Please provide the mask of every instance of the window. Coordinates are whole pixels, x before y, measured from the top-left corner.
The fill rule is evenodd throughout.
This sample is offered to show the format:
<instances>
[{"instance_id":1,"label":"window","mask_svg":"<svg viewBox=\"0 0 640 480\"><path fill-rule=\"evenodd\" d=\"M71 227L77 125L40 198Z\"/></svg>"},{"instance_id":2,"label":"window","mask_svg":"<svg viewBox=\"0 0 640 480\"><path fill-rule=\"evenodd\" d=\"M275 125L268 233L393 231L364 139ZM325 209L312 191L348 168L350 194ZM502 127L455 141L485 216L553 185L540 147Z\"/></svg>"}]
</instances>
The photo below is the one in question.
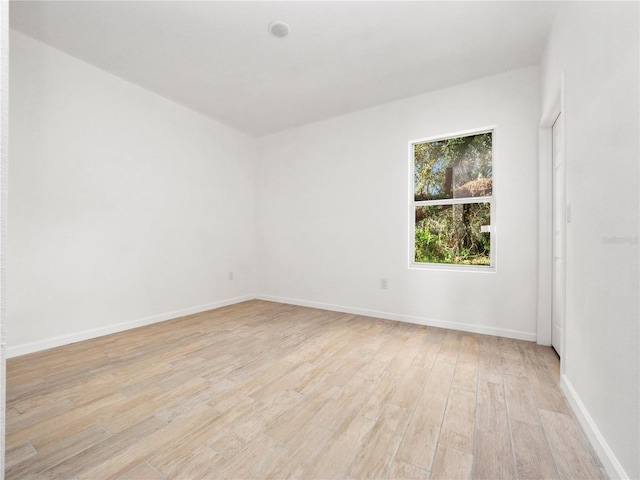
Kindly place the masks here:
<instances>
[{"instance_id":1,"label":"window","mask_svg":"<svg viewBox=\"0 0 640 480\"><path fill-rule=\"evenodd\" d=\"M413 182L412 221L413 235L412 262L413 266L437 264L473 266L484 268L493 266L492 254L494 206L493 185L493 131L481 131L468 134L411 142Z\"/></svg>"}]
</instances>

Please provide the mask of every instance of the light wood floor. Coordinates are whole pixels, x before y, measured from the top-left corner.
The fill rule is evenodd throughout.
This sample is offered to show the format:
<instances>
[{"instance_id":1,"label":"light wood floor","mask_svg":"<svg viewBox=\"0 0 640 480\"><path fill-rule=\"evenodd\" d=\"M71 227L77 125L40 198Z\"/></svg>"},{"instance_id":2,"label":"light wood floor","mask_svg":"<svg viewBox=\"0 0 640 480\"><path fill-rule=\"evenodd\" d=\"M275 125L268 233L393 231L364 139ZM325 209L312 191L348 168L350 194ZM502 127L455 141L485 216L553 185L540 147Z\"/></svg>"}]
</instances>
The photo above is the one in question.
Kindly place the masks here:
<instances>
[{"instance_id":1,"label":"light wood floor","mask_svg":"<svg viewBox=\"0 0 640 480\"><path fill-rule=\"evenodd\" d=\"M7 430L6 475L7 479L42 478L86 479L313 478L399 479L404 478L564 479L606 478L558 388L559 362L553 350L530 343L260 301L253 301L9 360L7 366Z\"/></svg>"}]
</instances>

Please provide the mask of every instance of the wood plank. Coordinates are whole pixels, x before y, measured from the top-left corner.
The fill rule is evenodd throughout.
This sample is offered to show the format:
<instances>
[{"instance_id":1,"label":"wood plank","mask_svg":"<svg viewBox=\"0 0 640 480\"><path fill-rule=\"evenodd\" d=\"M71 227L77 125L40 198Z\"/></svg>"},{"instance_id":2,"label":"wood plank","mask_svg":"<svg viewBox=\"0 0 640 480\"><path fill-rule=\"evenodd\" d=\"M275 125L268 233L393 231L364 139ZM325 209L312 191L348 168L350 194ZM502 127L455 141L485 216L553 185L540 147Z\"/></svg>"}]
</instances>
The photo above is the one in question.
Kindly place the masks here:
<instances>
[{"instance_id":1,"label":"wood plank","mask_svg":"<svg viewBox=\"0 0 640 480\"><path fill-rule=\"evenodd\" d=\"M214 451L208 446L202 446L192 454L193 455L176 470L165 478L169 480L192 480L209 479L213 478L213 473L226 464L227 460L222 456Z\"/></svg>"},{"instance_id":2,"label":"wood plank","mask_svg":"<svg viewBox=\"0 0 640 480\"><path fill-rule=\"evenodd\" d=\"M85 450L98 444L110 437L112 435L100 425L95 425L90 427L86 430L70 436L53 445L39 451L36 456L12 465L8 462L5 466L5 475L7 479L17 478L24 478L30 475L38 474L58 464L67 459L74 457Z\"/></svg>"},{"instance_id":3,"label":"wood plank","mask_svg":"<svg viewBox=\"0 0 640 480\"><path fill-rule=\"evenodd\" d=\"M515 469L508 429L488 431L476 430L474 451L475 455L474 478L481 480L489 480L516 479Z\"/></svg>"},{"instance_id":4,"label":"wood plank","mask_svg":"<svg viewBox=\"0 0 640 480\"><path fill-rule=\"evenodd\" d=\"M284 445L278 441L266 435L262 435L257 437L231 460L226 464L215 472L215 478L221 480L231 480L244 479L263 478L264 474L272 469L274 464L280 453L284 449Z\"/></svg>"},{"instance_id":5,"label":"wood plank","mask_svg":"<svg viewBox=\"0 0 640 480\"><path fill-rule=\"evenodd\" d=\"M542 422L550 447L561 477L565 479L571 478L590 479L604 479L605 477L595 456L587 445L583 434L572 418L564 414L552 411L540 410Z\"/></svg>"},{"instance_id":6,"label":"wood plank","mask_svg":"<svg viewBox=\"0 0 640 480\"><path fill-rule=\"evenodd\" d=\"M350 468L350 477L363 479L374 478L384 478L389 470L393 459L404 434L410 412L406 409L389 403L380 416L369 436Z\"/></svg>"},{"instance_id":7,"label":"wood plank","mask_svg":"<svg viewBox=\"0 0 640 480\"><path fill-rule=\"evenodd\" d=\"M273 424L281 415L295 406L300 400L302 396L296 392L290 390L284 392L280 395L272 402L262 407L257 409L240 421L236 422L233 427L224 432L209 444L214 450L227 458L231 458L255 438L259 436Z\"/></svg>"},{"instance_id":8,"label":"wood plank","mask_svg":"<svg viewBox=\"0 0 640 480\"><path fill-rule=\"evenodd\" d=\"M361 367L355 375L368 379L366 380L374 381L378 379L385 370L393 357L389 355L379 354L379 353L373 357L372 360Z\"/></svg>"},{"instance_id":9,"label":"wood plank","mask_svg":"<svg viewBox=\"0 0 640 480\"><path fill-rule=\"evenodd\" d=\"M403 377L392 372L384 371L380 376L375 384L373 391L376 395L370 395L360 411L360 414L366 418L373 420L377 419L387 403L388 403L401 381Z\"/></svg>"},{"instance_id":10,"label":"wood plank","mask_svg":"<svg viewBox=\"0 0 640 480\"><path fill-rule=\"evenodd\" d=\"M162 393L161 390L152 390L138 396L127 398L118 393L108 396L69 412L69 417L65 414L56 420L48 421L36 425L31 437L35 447L39 449L43 449L56 444L76 432L82 431L101 422L120 412L146 402Z\"/></svg>"},{"instance_id":11,"label":"wood plank","mask_svg":"<svg viewBox=\"0 0 640 480\"><path fill-rule=\"evenodd\" d=\"M179 446L161 449L155 453L148 462L159 471L168 475L183 468L185 463L189 461L195 453L203 445L209 448L208 444L231 430L240 420L248 417L261 404L253 399L246 397L233 407L222 414L207 416L205 423L191 432L184 438L180 439ZM214 408L211 412L216 412Z\"/></svg>"},{"instance_id":12,"label":"wood plank","mask_svg":"<svg viewBox=\"0 0 640 480\"><path fill-rule=\"evenodd\" d=\"M311 424L306 424L297 433L285 446L279 453L270 470L262 472L263 478L274 479L299 478L304 476L305 467L317 456L320 450L333 435L333 431Z\"/></svg>"},{"instance_id":13,"label":"wood plank","mask_svg":"<svg viewBox=\"0 0 640 480\"><path fill-rule=\"evenodd\" d=\"M10 436L14 432L25 429L33 425L54 417L58 416L63 413L75 408L75 404L67 398L66 398L47 405L43 405L30 411L24 413L11 419L11 422L6 425L6 434Z\"/></svg>"},{"instance_id":14,"label":"wood plank","mask_svg":"<svg viewBox=\"0 0 640 480\"><path fill-rule=\"evenodd\" d=\"M113 458L132 444L139 442L150 433L156 432L166 425L155 417L150 417L120 432L50 468L41 473L42 478L71 478L83 473L95 465L99 465L108 460Z\"/></svg>"},{"instance_id":15,"label":"wood plank","mask_svg":"<svg viewBox=\"0 0 640 480\"><path fill-rule=\"evenodd\" d=\"M302 428L322 409L329 400L335 399L340 391L338 387L331 387L329 388L318 388L313 393L303 396L305 397L293 407L278 418L266 432L270 436L286 444Z\"/></svg>"},{"instance_id":16,"label":"wood plank","mask_svg":"<svg viewBox=\"0 0 640 480\"><path fill-rule=\"evenodd\" d=\"M29 440L21 444L18 444L5 450L5 474L9 479L13 468L15 471L15 466L21 464L30 459L38 454L37 450L33 446Z\"/></svg>"},{"instance_id":17,"label":"wood plank","mask_svg":"<svg viewBox=\"0 0 640 480\"><path fill-rule=\"evenodd\" d=\"M473 454L473 441L475 425L475 402L476 398L475 393L452 388L449 397L440 434L439 444L450 447L463 452Z\"/></svg>"},{"instance_id":18,"label":"wood plank","mask_svg":"<svg viewBox=\"0 0 640 480\"><path fill-rule=\"evenodd\" d=\"M365 355L360 355L354 359L349 361L342 365L338 371L328 377L327 382L328 384L338 386L344 386L355 375L360 371L362 367L370 363L373 357L369 354L363 354Z\"/></svg>"},{"instance_id":19,"label":"wood plank","mask_svg":"<svg viewBox=\"0 0 640 480\"><path fill-rule=\"evenodd\" d=\"M514 420L510 421L517 474L517 478L521 480L532 479L556 479L560 478L558 474L552 454L549 449L545 435L541 426L521 422Z\"/></svg>"},{"instance_id":20,"label":"wood plank","mask_svg":"<svg viewBox=\"0 0 640 480\"><path fill-rule=\"evenodd\" d=\"M202 452L203 446L207 450L211 450L207 443L213 435L220 431L220 425L230 425L229 420L229 412L223 415L213 411L211 414L206 416L202 425L200 425L183 435L178 443L169 447L160 448L158 453L154 452L148 461L150 465L163 474L170 476L178 472L189 471L188 464L195 461L194 458L202 454L204 458L208 456L208 452ZM227 462L222 456L218 455L225 461L216 458L216 464Z\"/></svg>"},{"instance_id":21,"label":"wood plank","mask_svg":"<svg viewBox=\"0 0 640 480\"><path fill-rule=\"evenodd\" d=\"M146 463L137 467L121 477L120 480L163 480L165 477L156 470L151 467Z\"/></svg>"},{"instance_id":22,"label":"wood plank","mask_svg":"<svg viewBox=\"0 0 640 480\"><path fill-rule=\"evenodd\" d=\"M419 349L417 354L412 363L412 367L413 366L428 368L432 368L442 345L433 343L426 341Z\"/></svg>"},{"instance_id":23,"label":"wood plank","mask_svg":"<svg viewBox=\"0 0 640 480\"><path fill-rule=\"evenodd\" d=\"M516 421L536 425L540 424L539 416L533 392L530 385L529 380L525 377L518 377L510 375L504 375L505 387L505 394L506 402L509 418Z\"/></svg>"},{"instance_id":24,"label":"wood plank","mask_svg":"<svg viewBox=\"0 0 640 480\"><path fill-rule=\"evenodd\" d=\"M291 389L298 381L314 368L314 365L310 363L305 362L293 366L293 367L283 375L275 379L263 386L258 387L248 394L249 396L263 402L267 403L273 400L273 399L287 390Z\"/></svg>"},{"instance_id":25,"label":"wood plank","mask_svg":"<svg viewBox=\"0 0 640 480\"><path fill-rule=\"evenodd\" d=\"M445 362L437 360L432 368L429 376L425 385L424 390L429 396L435 396L448 397L450 387L455 369L455 365Z\"/></svg>"},{"instance_id":26,"label":"wood plank","mask_svg":"<svg viewBox=\"0 0 640 480\"><path fill-rule=\"evenodd\" d=\"M396 460L393 464L388 477L388 480L428 480L429 472L410 464Z\"/></svg>"},{"instance_id":27,"label":"wood plank","mask_svg":"<svg viewBox=\"0 0 640 480\"><path fill-rule=\"evenodd\" d=\"M436 362L444 362L449 363L455 365L457 362L461 347L461 338L459 334L450 331L447 334L442 344L437 357Z\"/></svg>"},{"instance_id":28,"label":"wood plank","mask_svg":"<svg viewBox=\"0 0 640 480\"><path fill-rule=\"evenodd\" d=\"M93 462L90 468L83 469L79 474L80 479L92 480L97 478L106 479L117 479L137 465L148 461L159 452L175 450L177 445L184 441L188 441L190 436L199 434L201 430L206 429L220 414L207 405L203 405L168 425L153 417L150 418L162 423L161 427L147 433L143 441L122 442L126 447L112 453L98 462Z\"/></svg>"},{"instance_id":29,"label":"wood plank","mask_svg":"<svg viewBox=\"0 0 640 480\"><path fill-rule=\"evenodd\" d=\"M141 420L149 416L149 412L155 412L155 411L180 402L196 393L206 390L210 383L198 376L187 381L180 387L152 398L150 398L145 402L127 410L122 411L109 418L104 419L102 422L109 431L116 433Z\"/></svg>"},{"instance_id":30,"label":"wood plank","mask_svg":"<svg viewBox=\"0 0 640 480\"><path fill-rule=\"evenodd\" d=\"M312 419L313 422L331 430L336 430L353 412L357 412L361 407L365 399L369 398L375 384L361 377L354 376L343 388L342 393L338 398L329 400Z\"/></svg>"},{"instance_id":31,"label":"wood plank","mask_svg":"<svg viewBox=\"0 0 640 480\"><path fill-rule=\"evenodd\" d=\"M340 478L345 475L348 468L364 441L370 434L374 426L375 422L358 415L353 414L343 423L333 436L321 450L315 460L310 463L305 469L304 474L304 478L309 479L331 479Z\"/></svg>"},{"instance_id":32,"label":"wood plank","mask_svg":"<svg viewBox=\"0 0 640 480\"><path fill-rule=\"evenodd\" d=\"M458 359L458 363L467 363L477 365L478 361L479 349L479 341L476 335L472 334L464 334L462 337L460 351Z\"/></svg>"},{"instance_id":33,"label":"wood plank","mask_svg":"<svg viewBox=\"0 0 640 480\"><path fill-rule=\"evenodd\" d=\"M459 451L453 448L443 446L439 446L436 455L433 468L430 479L433 480L450 480L454 479L459 480L463 480L470 479L472 474L473 455Z\"/></svg>"},{"instance_id":34,"label":"wood plank","mask_svg":"<svg viewBox=\"0 0 640 480\"><path fill-rule=\"evenodd\" d=\"M419 367L411 366L403 376L395 391L391 397L389 402L398 406L412 410L419 398L426 380L430 373L430 369Z\"/></svg>"},{"instance_id":35,"label":"wood plank","mask_svg":"<svg viewBox=\"0 0 640 480\"><path fill-rule=\"evenodd\" d=\"M499 352L488 350L489 351L484 351L479 355L478 366L478 373L479 379L494 383L503 384L503 366L502 368L503 359Z\"/></svg>"},{"instance_id":36,"label":"wood plank","mask_svg":"<svg viewBox=\"0 0 640 480\"><path fill-rule=\"evenodd\" d=\"M223 381L215 383L211 382L201 390L196 390L184 397L178 402L166 406L155 413L155 416L166 423L170 423L176 419L189 412L203 403L207 403L218 395L227 391L235 385L228 381Z\"/></svg>"},{"instance_id":37,"label":"wood plank","mask_svg":"<svg viewBox=\"0 0 640 480\"><path fill-rule=\"evenodd\" d=\"M406 431L399 449L397 455L396 459L416 466L426 470L431 470L439 436L447 399L443 397L434 397L423 394L419 401Z\"/></svg>"},{"instance_id":38,"label":"wood plank","mask_svg":"<svg viewBox=\"0 0 640 480\"><path fill-rule=\"evenodd\" d=\"M386 372L402 375L409 369L418 353L418 347L408 347L401 341L398 347L399 350L391 360L385 369Z\"/></svg>"},{"instance_id":39,"label":"wood plank","mask_svg":"<svg viewBox=\"0 0 640 480\"><path fill-rule=\"evenodd\" d=\"M570 410L563 393L558 387L558 382L555 381L551 373L546 367L546 364L536 368L527 369L527 376L533 391L536 402L538 408L557 412L565 414L569 414Z\"/></svg>"},{"instance_id":40,"label":"wood plank","mask_svg":"<svg viewBox=\"0 0 640 480\"><path fill-rule=\"evenodd\" d=\"M478 385L477 410L477 429L489 432L506 432L508 429L508 423L507 410L503 385L481 380Z\"/></svg>"},{"instance_id":41,"label":"wood plank","mask_svg":"<svg viewBox=\"0 0 640 480\"><path fill-rule=\"evenodd\" d=\"M477 390L478 376L478 362L463 362L459 361L456 365L452 382L452 387L458 389L474 392Z\"/></svg>"},{"instance_id":42,"label":"wood plank","mask_svg":"<svg viewBox=\"0 0 640 480\"><path fill-rule=\"evenodd\" d=\"M502 358L502 368L504 374L513 376L518 377L522 377L526 376L525 362L523 354L518 350L514 352L508 351L507 352L503 351L501 354Z\"/></svg>"},{"instance_id":43,"label":"wood plank","mask_svg":"<svg viewBox=\"0 0 640 480\"><path fill-rule=\"evenodd\" d=\"M13 432L7 435L6 440L7 445L13 445L30 439L34 445L38 450L45 448L52 443L60 442L70 432L76 432L81 431L101 421L101 419L91 418L88 416L103 408L126 399L121 394L116 393L68 411L53 418L48 418L30 426Z\"/></svg>"}]
</instances>

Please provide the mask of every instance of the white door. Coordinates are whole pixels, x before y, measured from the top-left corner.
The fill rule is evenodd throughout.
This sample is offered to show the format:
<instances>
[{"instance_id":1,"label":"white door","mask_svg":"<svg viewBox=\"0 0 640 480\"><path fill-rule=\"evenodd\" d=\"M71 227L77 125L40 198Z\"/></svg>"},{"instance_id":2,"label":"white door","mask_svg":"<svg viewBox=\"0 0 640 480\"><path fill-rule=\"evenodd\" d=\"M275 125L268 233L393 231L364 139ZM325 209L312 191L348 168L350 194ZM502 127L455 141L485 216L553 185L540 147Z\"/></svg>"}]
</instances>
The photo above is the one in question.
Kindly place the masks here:
<instances>
[{"instance_id":1,"label":"white door","mask_svg":"<svg viewBox=\"0 0 640 480\"><path fill-rule=\"evenodd\" d=\"M552 256L553 260L552 273L552 335L551 342L558 355L562 357L562 338L564 315L564 294L565 290L564 267L564 243L565 221L565 196L564 192L565 178L565 166L562 145L563 135L562 130L562 114L560 114L553 125L552 130L553 154L553 172L552 225L553 237Z\"/></svg>"}]
</instances>

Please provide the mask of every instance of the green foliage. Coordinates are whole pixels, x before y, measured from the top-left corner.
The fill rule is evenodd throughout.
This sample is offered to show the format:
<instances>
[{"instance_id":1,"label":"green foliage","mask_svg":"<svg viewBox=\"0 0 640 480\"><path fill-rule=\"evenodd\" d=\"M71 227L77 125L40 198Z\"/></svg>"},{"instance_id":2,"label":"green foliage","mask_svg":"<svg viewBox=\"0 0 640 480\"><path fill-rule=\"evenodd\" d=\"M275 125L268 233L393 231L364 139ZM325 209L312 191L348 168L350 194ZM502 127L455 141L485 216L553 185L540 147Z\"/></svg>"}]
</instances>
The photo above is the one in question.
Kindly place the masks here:
<instances>
[{"instance_id":1,"label":"green foliage","mask_svg":"<svg viewBox=\"0 0 640 480\"><path fill-rule=\"evenodd\" d=\"M490 179L492 175L492 135L490 131L482 134L454 138L414 145L414 195L416 201L452 198L458 198L456 191L470 182L480 179ZM490 181L488 195L491 195ZM483 197L488 192L482 192ZM446 177L449 169L449 178Z\"/></svg>"},{"instance_id":2,"label":"green foliage","mask_svg":"<svg viewBox=\"0 0 640 480\"><path fill-rule=\"evenodd\" d=\"M488 232L481 232L481 226L490 224L490 203L470 203L466 204L429 206L416 207L416 214L417 218L415 232L415 262L475 265L490 265L490 236Z\"/></svg>"},{"instance_id":3,"label":"green foliage","mask_svg":"<svg viewBox=\"0 0 640 480\"><path fill-rule=\"evenodd\" d=\"M414 145L414 195L416 201L492 196L492 133L488 132L480 134ZM476 265L490 265L490 232L481 232L481 226L490 225L490 202L418 206L415 212L415 262Z\"/></svg>"}]
</instances>

